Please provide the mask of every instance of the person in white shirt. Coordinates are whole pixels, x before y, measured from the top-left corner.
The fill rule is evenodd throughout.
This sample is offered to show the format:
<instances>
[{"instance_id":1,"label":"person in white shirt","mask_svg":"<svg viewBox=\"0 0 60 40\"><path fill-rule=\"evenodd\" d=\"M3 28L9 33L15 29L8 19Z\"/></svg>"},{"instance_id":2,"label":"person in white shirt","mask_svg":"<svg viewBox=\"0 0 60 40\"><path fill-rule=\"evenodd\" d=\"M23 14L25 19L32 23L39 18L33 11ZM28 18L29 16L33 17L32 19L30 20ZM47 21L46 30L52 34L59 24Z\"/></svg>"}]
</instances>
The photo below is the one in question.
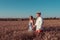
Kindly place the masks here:
<instances>
[{"instance_id":1,"label":"person in white shirt","mask_svg":"<svg viewBox=\"0 0 60 40\"><path fill-rule=\"evenodd\" d=\"M35 25L32 27L36 27L36 33L38 33L38 35L41 31L42 33L43 27L42 29L43 20L41 16L41 13L38 13L36 14L37 18Z\"/></svg>"}]
</instances>

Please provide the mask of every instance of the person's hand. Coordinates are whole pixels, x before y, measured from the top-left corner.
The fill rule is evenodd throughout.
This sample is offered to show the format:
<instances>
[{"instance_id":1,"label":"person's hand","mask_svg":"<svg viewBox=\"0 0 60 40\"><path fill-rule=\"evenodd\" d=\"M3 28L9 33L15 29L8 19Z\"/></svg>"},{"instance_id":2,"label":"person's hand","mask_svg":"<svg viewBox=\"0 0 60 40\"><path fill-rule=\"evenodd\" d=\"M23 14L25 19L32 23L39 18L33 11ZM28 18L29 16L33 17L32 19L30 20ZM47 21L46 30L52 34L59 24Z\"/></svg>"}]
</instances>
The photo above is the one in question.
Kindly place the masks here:
<instances>
[{"instance_id":1,"label":"person's hand","mask_svg":"<svg viewBox=\"0 0 60 40\"><path fill-rule=\"evenodd\" d=\"M33 30L35 27L35 25L33 25Z\"/></svg>"},{"instance_id":2,"label":"person's hand","mask_svg":"<svg viewBox=\"0 0 60 40\"><path fill-rule=\"evenodd\" d=\"M33 29L35 26L36 25L33 25Z\"/></svg>"},{"instance_id":3,"label":"person's hand","mask_svg":"<svg viewBox=\"0 0 60 40\"><path fill-rule=\"evenodd\" d=\"M34 24L32 28L35 32L35 27L36 27Z\"/></svg>"}]
</instances>

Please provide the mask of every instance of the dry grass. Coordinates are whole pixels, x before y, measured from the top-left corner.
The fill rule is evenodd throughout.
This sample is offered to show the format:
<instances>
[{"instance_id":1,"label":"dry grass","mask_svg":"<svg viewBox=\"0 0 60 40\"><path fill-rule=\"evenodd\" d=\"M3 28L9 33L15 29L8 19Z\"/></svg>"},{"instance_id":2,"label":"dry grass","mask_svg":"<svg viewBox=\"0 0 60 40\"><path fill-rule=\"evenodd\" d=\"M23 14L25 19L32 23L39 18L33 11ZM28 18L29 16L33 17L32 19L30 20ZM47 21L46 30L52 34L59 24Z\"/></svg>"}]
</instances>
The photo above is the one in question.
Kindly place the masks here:
<instances>
[{"instance_id":1,"label":"dry grass","mask_svg":"<svg viewBox=\"0 0 60 40\"><path fill-rule=\"evenodd\" d=\"M43 24L44 28L44 31L37 37L35 37L35 35L33 32L29 32L27 31L28 27L28 21L24 20L26 21L0 21L0 40L60 40L60 20L44 20L44 26Z\"/></svg>"}]
</instances>

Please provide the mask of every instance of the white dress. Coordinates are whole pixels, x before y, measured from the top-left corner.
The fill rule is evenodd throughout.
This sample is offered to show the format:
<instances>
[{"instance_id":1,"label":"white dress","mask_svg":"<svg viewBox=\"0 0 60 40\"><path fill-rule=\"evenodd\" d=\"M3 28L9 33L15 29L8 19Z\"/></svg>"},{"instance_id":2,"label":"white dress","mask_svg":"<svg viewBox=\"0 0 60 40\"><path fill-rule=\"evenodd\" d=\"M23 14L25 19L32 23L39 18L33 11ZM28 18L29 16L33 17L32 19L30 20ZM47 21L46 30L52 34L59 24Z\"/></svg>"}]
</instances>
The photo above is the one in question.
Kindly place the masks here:
<instances>
[{"instance_id":1,"label":"white dress","mask_svg":"<svg viewBox=\"0 0 60 40\"><path fill-rule=\"evenodd\" d=\"M33 21L29 22L29 27L28 31L33 31L32 28L32 22Z\"/></svg>"}]
</instances>

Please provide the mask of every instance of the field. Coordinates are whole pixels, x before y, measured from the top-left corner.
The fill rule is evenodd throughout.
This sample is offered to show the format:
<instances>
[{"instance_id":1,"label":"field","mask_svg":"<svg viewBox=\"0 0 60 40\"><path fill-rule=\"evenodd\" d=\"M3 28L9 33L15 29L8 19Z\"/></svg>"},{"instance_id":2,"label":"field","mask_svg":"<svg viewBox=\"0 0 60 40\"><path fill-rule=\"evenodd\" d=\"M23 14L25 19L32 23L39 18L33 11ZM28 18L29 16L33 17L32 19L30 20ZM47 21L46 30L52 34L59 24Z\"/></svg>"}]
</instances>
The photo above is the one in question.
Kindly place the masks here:
<instances>
[{"instance_id":1,"label":"field","mask_svg":"<svg viewBox=\"0 0 60 40\"><path fill-rule=\"evenodd\" d=\"M44 20L44 25L43 23L44 30L40 35L36 37L34 33L35 32L30 32L26 31L28 30L28 20L24 20L22 21L0 21L0 40L60 40L60 20Z\"/></svg>"}]
</instances>

